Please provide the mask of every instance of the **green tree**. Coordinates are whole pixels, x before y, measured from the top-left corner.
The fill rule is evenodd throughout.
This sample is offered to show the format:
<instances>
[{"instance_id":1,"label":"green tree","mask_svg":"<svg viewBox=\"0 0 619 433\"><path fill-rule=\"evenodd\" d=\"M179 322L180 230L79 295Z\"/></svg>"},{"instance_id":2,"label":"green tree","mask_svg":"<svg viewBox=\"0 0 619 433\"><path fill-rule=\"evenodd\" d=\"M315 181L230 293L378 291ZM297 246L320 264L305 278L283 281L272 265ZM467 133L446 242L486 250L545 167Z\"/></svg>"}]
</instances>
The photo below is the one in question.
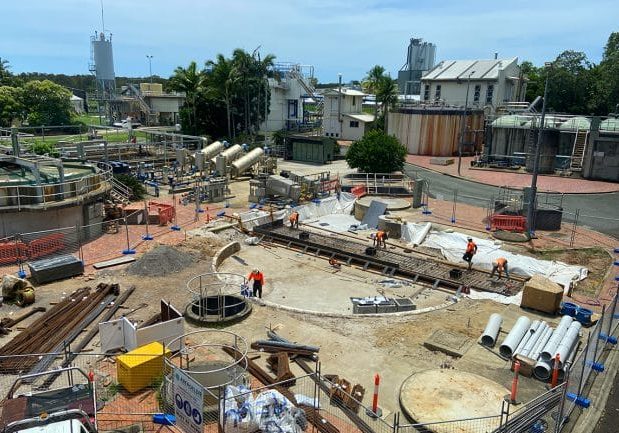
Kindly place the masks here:
<instances>
[{"instance_id":1,"label":"green tree","mask_svg":"<svg viewBox=\"0 0 619 433\"><path fill-rule=\"evenodd\" d=\"M9 66L9 62L5 59L0 58L0 86L12 86L13 84L13 76L10 70Z\"/></svg>"},{"instance_id":2,"label":"green tree","mask_svg":"<svg viewBox=\"0 0 619 433\"><path fill-rule=\"evenodd\" d=\"M188 124L182 126L187 130L191 131L194 135L198 133L197 124L197 101L198 95L202 88L204 81L204 73L198 69L196 62L192 60L186 69L180 66L175 69L173 75L169 81L170 86L173 90L186 93L186 107L191 115L187 116Z\"/></svg>"},{"instance_id":3,"label":"green tree","mask_svg":"<svg viewBox=\"0 0 619 433\"><path fill-rule=\"evenodd\" d=\"M372 130L365 134L365 136L360 140L353 142L346 155L346 160L351 168L357 168L360 172L375 173L389 173L403 169L406 155L406 149L398 140L395 136L390 136L379 130Z\"/></svg>"},{"instance_id":4,"label":"green tree","mask_svg":"<svg viewBox=\"0 0 619 433\"><path fill-rule=\"evenodd\" d=\"M387 132L388 124L388 117L389 109L396 105L398 98L398 88L397 81L387 75L382 77L379 81L378 84L376 96L376 102L381 104L381 110L383 118L385 134Z\"/></svg>"},{"instance_id":5,"label":"green tree","mask_svg":"<svg viewBox=\"0 0 619 433\"><path fill-rule=\"evenodd\" d=\"M70 102L71 93L65 88L48 80L40 81L35 80L26 83L23 87L22 100L26 113L26 118L30 125L36 126L43 125L53 126L60 125L69 125L71 122L72 110L72 106Z\"/></svg>"},{"instance_id":6,"label":"green tree","mask_svg":"<svg viewBox=\"0 0 619 433\"><path fill-rule=\"evenodd\" d=\"M362 81L361 85L364 92L372 94L377 95L379 88L381 80L383 80L385 75L385 68L379 65L375 65L368 71L366 77ZM378 120L378 100L375 101L374 111L375 121Z\"/></svg>"},{"instance_id":7,"label":"green tree","mask_svg":"<svg viewBox=\"0 0 619 433\"><path fill-rule=\"evenodd\" d=\"M226 58L222 54L218 54L215 61L210 60L206 62L207 70L206 74L207 94L222 101L226 107L227 136L232 138L231 117L231 109L232 95L235 76L232 61Z\"/></svg>"},{"instance_id":8,"label":"green tree","mask_svg":"<svg viewBox=\"0 0 619 433\"><path fill-rule=\"evenodd\" d=\"M21 88L6 86L0 86L0 126L8 127L11 126L14 120L21 120L24 115L24 107L22 101L22 90Z\"/></svg>"}]
</instances>

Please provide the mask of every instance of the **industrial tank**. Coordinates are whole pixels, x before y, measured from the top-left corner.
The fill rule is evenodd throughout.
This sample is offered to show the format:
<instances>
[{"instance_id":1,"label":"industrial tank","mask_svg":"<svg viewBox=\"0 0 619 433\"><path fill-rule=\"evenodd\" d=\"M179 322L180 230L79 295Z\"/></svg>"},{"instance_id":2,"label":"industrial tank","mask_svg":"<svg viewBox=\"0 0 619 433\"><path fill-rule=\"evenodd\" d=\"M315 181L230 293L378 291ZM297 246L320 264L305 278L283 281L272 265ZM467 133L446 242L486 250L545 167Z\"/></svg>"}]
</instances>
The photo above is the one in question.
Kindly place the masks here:
<instances>
[{"instance_id":1,"label":"industrial tank","mask_svg":"<svg viewBox=\"0 0 619 433\"><path fill-rule=\"evenodd\" d=\"M206 160L213 158L218 154L224 150L224 145L223 143L219 141L215 141L215 142L207 146L199 151L203 156L205 161Z\"/></svg>"},{"instance_id":2,"label":"industrial tank","mask_svg":"<svg viewBox=\"0 0 619 433\"><path fill-rule=\"evenodd\" d=\"M232 176L235 177L240 175L253 165L258 162L260 158L264 155L264 150L259 147L254 149L245 155L238 159L232 162Z\"/></svg>"},{"instance_id":3,"label":"industrial tank","mask_svg":"<svg viewBox=\"0 0 619 433\"><path fill-rule=\"evenodd\" d=\"M226 160L226 162L232 161L238 154L242 152L242 148L240 145L236 144L223 151L220 155L224 157ZM212 156L211 161L214 166L216 163L216 158Z\"/></svg>"},{"instance_id":4,"label":"industrial tank","mask_svg":"<svg viewBox=\"0 0 619 433\"><path fill-rule=\"evenodd\" d=\"M525 152L525 147L529 134L529 129L525 126L529 118L525 116L517 115L505 115L497 118L491 123L492 131L492 141L489 153L490 155L505 156L511 156L515 153L521 152Z\"/></svg>"}]
</instances>

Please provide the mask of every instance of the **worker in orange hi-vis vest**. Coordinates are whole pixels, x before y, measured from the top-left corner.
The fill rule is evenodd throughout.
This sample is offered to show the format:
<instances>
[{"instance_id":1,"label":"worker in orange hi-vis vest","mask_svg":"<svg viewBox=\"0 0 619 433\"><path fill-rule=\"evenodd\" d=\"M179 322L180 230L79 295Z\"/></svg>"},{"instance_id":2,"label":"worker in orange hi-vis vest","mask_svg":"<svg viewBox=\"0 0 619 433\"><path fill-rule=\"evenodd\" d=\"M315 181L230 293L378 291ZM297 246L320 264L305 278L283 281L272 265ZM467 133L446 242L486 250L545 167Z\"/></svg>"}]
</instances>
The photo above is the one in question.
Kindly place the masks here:
<instances>
[{"instance_id":1,"label":"worker in orange hi-vis vest","mask_svg":"<svg viewBox=\"0 0 619 433\"><path fill-rule=\"evenodd\" d=\"M261 298L262 296L262 289L264 285L264 274L257 269L253 269L253 271L249 274L247 278L248 282L253 280L253 296Z\"/></svg>"},{"instance_id":2,"label":"worker in orange hi-vis vest","mask_svg":"<svg viewBox=\"0 0 619 433\"><path fill-rule=\"evenodd\" d=\"M468 269L471 270L472 268L472 260L473 256L477 253L477 246L471 237L467 238L467 244L465 252L462 258L463 258L464 261L468 262Z\"/></svg>"},{"instance_id":3,"label":"worker in orange hi-vis vest","mask_svg":"<svg viewBox=\"0 0 619 433\"><path fill-rule=\"evenodd\" d=\"M491 278L494 276L495 272L498 272L498 279L502 279L502 272L505 271L506 277L508 280L509 278L508 263L507 259L500 257L493 262L493 268L490 277Z\"/></svg>"},{"instance_id":4,"label":"worker in orange hi-vis vest","mask_svg":"<svg viewBox=\"0 0 619 433\"><path fill-rule=\"evenodd\" d=\"M376 246L380 247L382 243L383 248L386 248L386 239L388 239L388 232L382 230L378 230L374 236L373 243L374 246Z\"/></svg>"},{"instance_id":5,"label":"worker in orange hi-vis vest","mask_svg":"<svg viewBox=\"0 0 619 433\"><path fill-rule=\"evenodd\" d=\"M290 215L289 217L290 225L291 228L298 228L299 224L299 214L297 211L293 211Z\"/></svg>"}]
</instances>

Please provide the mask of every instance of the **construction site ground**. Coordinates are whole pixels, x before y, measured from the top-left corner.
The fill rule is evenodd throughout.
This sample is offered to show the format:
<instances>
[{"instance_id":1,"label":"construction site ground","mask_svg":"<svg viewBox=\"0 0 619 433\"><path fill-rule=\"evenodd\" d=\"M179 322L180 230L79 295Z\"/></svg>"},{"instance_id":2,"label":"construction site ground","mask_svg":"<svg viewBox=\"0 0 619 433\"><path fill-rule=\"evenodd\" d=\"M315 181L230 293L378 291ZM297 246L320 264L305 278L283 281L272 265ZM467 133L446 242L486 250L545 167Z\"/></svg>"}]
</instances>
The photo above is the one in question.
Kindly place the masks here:
<instances>
[{"instance_id":1,"label":"construction site ground","mask_svg":"<svg viewBox=\"0 0 619 433\"><path fill-rule=\"evenodd\" d=\"M319 347L323 374L332 373L364 386L367 391L363 404L370 405L374 374L381 374L380 403L385 419L399 409L400 386L412 374L431 369L450 369L481 375L508 389L513 375L510 371L510 362L497 356L498 347L490 350L476 343L491 313L500 313L504 319L499 342L521 314L555 323L556 318L521 309L517 306L462 298L455 302L450 300L454 292L406 283L399 287L389 287L379 283L387 277L352 266L344 266L338 273L323 259L274 245L249 246L244 243L246 235L230 228L215 234L195 239L184 231L161 236L140 245L137 258L163 244L172 246L183 254L191 254L192 260L167 274L154 276L136 274L128 264L96 272L90 265L84 276L36 287L36 306L46 306L79 287L94 286L100 282L119 282L122 290L134 284L137 289L120 311L119 316L143 304L148 304L128 316L138 324L158 312L160 298L169 301L180 310L192 299L185 286L188 280L197 275L211 272L212 257L225 245L232 241L240 241L242 250L222 264L220 271L246 274L256 266L265 273L264 304L256 302L250 315L242 321L224 328L251 341L265 338L267 328L276 328L280 335L292 341ZM579 262L582 254L578 249L596 246L601 251L593 262L587 261L591 278L601 282L602 289L575 290L574 299L595 309L602 305L614 289L611 257L604 258L616 240L579 227L574 244L577 250L561 253L561 260ZM430 221L438 228L453 228L480 236L489 236L484 227L485 209L459 204L461 214L457 224L449 223L452 203L431 200L432 215L422 214L418 208L398 212L407 221ZM352 315L350 297L381 295L393 296L416 296L417 309L438 307L432 311L380 317ZM528 249L565 249L570 237L568 227L559 232L538 234L538 239L522 244L508 244L507 248L529 254ZM471 341L460 358L426 348L424 344L438 329L453 337ZM232 195L226 214L247 210L248 182L240 181L231 183ZM526 401L542 393L547 385L532 378L521 378L519 400ZM309 174L325 170L324 166L286 163L278 167ZM4 317L19 314L20 308L6 304L0 311ZM344 174L347 170L346 164L338 163L327 168L334 173ZM94 250L104 248L96 239L85 247ZM186 226L188 230L204 226L204 219ZM98 337L88 346L94 354L98 351ZM178 210L189 216L194 212L189 206ZM220 218L214 225L228 224L230 219ZM462 405L461 418L468 417L466 405ZM489 415L499 413L495 408L489 408ZM192 325L186 324L186 331L197 329ZM301 375L301 370L293 366L293 373ZM9 336L1 339L0 345L10 340ZM372 242L361 233L358 238ZM121 255L110 251L108 257ZM29 322L25 321L20 326L27 327ZM265 366L264 359L256 361ZM433 255L437 251L423 251Z\"/></svg>"}]
</instances>

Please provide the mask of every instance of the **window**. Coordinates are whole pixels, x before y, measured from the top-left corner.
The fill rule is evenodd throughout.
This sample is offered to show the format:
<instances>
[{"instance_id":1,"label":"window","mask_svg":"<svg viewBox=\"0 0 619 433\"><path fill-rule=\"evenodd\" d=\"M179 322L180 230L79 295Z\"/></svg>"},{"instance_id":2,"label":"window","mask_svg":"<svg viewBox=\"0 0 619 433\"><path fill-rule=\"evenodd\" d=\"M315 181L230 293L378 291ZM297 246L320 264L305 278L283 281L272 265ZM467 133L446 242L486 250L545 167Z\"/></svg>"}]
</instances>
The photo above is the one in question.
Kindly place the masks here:
<instances>
[{"instance_id":1,"label":"window","mask_svg":"<svg viewBox=\"0 0 619 433\"><path fill-rule=\"evenodd\" d=\"M349 127L354 128L358 128L359 126L359 121L350 121L349 126Z\"/></svg>"},{"instance_id":2,"label":"window","mask_svg":"<svg viewBox=\"0 0 619 433\"><path fill-rule=\"evenodd\" d=\"M487 88L486 97L486 104L492 104L494 88L494 85L490 84L489 84Z\"/></svg>"},{"instance_id":3,"label":"window","mask_svg":"<svg viewBox=\"0 0 619 433\"><path fill-rule=\"evenodd\" d=\"M288 103L288 118L297 118L298 114L298 101L296 100L289 100Z\"/></svg>"},{"instance_id":4,"label":"window","mask_svg":"<svg viewBox=\"0 0 619 433\"><path fill-rule=\"evenodd\" d=\"M339 137L339 133L335 133L335 137Z\"/></svg>"},{"instance_id":5,"label":"window","mask_svg":"<svg viewBox=\"0 0 619 433\"><path fill-rule=\"evenodd\" d=\"M437 100L441 98L441 85L437 85L435 91L435 100Z\"/></svg>"},{"instance_id":6,"label":"window","mask_svg":"<svg viewBox=\"0 0 619 433\"><path fill-rule=\"evenodd\" d=\"M474 92L473 102L478 103L480 101L481 85L475 85Z\"/></svg>"},{"instance_id":7,"label":"window","mask_svg":"<svg viewBox=\"0 0 619 433\"><path fill-rule=\"evenodd\" d=\"M425 84L424 87L424 95L423 97L424 101L428 101L429 100L430 90L430 86L429 84Z\"/></svg>"},{"instance_id":8,"label":"window","mask_svg":"<svg viewBox=\"0 0 619 433\"><path fill-rule=\"evenodd\" d=\"M352 98L352 106L356 106L356 98L354 95Z\"/></svg>"}]
</instances>

